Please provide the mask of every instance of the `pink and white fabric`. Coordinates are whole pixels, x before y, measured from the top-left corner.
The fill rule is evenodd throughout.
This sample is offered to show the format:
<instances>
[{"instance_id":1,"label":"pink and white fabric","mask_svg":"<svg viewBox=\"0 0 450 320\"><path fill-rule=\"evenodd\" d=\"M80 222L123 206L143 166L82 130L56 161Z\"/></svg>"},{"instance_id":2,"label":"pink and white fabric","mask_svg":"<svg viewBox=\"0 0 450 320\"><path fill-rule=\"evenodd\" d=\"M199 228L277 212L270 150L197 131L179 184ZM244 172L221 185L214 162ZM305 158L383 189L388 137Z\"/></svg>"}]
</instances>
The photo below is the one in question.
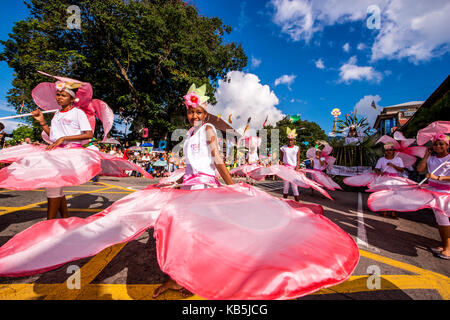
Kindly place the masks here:
<instances>
[{"instance_id":1,"label":"pink and white fabric","mask_svg":"<svg viewBox=\"0 0 450 320\"><path fill-rule=\"evenodd\" d=\"M330 155L333 149L330 145L324 145L324 147L321 151L320 157L326 158L325 159L326 165L327 167L331 167L335 164L336 158L331 156ZM316 153L317 149L315 148L309 148L306 153L306 157L309 159L312 159L316 161Z\"/></svg>"},{"instance_id":2,"label":"pink and white fabric","mask_svg":"<svg viewBox=\"0 0 450 320\"><path fill-rule=\"evenodd\" d=\"M437 134L443 134L450 133L450 121L439 121L431 123L429 126L418 131L417 138L417 144L422 145L423 145L429 141Z\"/></svg>"},{"instance_id":3,"label":"pink and white fabric","mask_svg":"<svg viewBox=\"0 0 450 320\"><path fill-rule=\"evenodd\" d=\"M405 138L401 132L396 131L394 134L394 138L386 135L382 136L376 143L385 143L383 144L389 143L393 144L396 152L396 157L401 158L404 165L404 167L409 167L413 165L417 161L416 157L423 158L426 152L427 148L420 146L411 147L410 145L414 143L416 139L409 139Z\"/></svg>"},{"instance_id":4,"label":"pink and white fabric","mask_svg":"<svg viewBox=\"0 0 450 320\"><path fill-rule=\"evenodd\" d=\"M319 184L312 180L307 178L304 173L295 170L295 168L290 167L283 165L273 165L269 167L263 167L255 170L249 173L249 176L254 179L259 181L263 179L266 175L276 175L282 179L282 180L287 181L296 185L303 188L312 188L322 194L329 199L332 200L330 196Z\"/></svg>"},{"instance_id":5,"label":"pink and white fabric","mask_svg":"<svg viewBox=\"0 0 450 320\"><path fill-rule=\"evenodd\" d=\"M369 192L391 187L394 186L400 186L413 185L417 183L409 179L399 176L395 174L391 174L387 173L383 175L379 175L374 173L365 173L355 176L347 177L342 181L347 185L357 187L363 187L367 186L369 188Z\"/></svg>"},{"instance_id":6,"label":"pink and white fabric","mask_svg":"<svg viewBox=\"0 0 450 320\"><path fill-rule=\"evenodd\" d=\"M245 177L249 175L249 173L255 170L263 167L263 166L256 164L247 164L249 165L245 165L239 166L230 170L230 174L233 174L241 177Z\"/></svg>"},{"instance_id":7,"label":"pink and white fabric","mask_svg":"<svg viewBox=\"0 0 450 320\"><path fill-rule=\"evenodd\" d=\"M97 175L103 175L119 177L125 177L124 170L134 170L139 172L144 176L148 178L153 178L140 167L133 164L126 160L119 158L100 152L80 147L60 147L53 150L46 150L44 145L39 146L26 144L0 150L0 162L10 163L12 164L0 170L0 188L15 190L31 190L41 188L54 188L79 185L87 182Z\"/></svg>"},{"instance_id":8,"label":"pink and white fabric","mask_svg":"<svg viewBox=\"0 0 450 320\"><path fill-rule=\"evenodd\" d=\"M230 186L192 191L149 187L122 198L104 211L85 219L75 217L40 222L16 235L0 248L0 275L18 277L49 271L72 261L91 256L115 244L128 242L137 238L147 229L153 227L157 250L157 258L160 268L179 284L194 293L207 299L292 299L347 281L359 261L359 251L355 242L348 234L322 215L320 206L279 199L248 185L236 184Z\"/></svg>"},{"instance_id":9,"label":"pink and white fabric","mask_svg":"<svg viewBox=\"0 0 450 320\"><path fill-rule=\"evenodd\" d=\"M439 214L450 216L450 187L443 185L437 185L430 182L429 184L420 186L416 183L413 185L403 186L399 186L387 188L384 185L384 190L375 192L370 195L368 201L368 207L373 211L388 211L388 210L404 212L421 210L427 208L432 209Z\"/></svg>"},{"instance_id":10,"label":"pink and white fabric","mask_svg":"<svg viewBox=\"0 0 450 320\"><path fill-rule=\"evenodd\" d=\"M302 169L301 171L305 173L309 173L314 180L322 186L328 189L333 191L337 189L342 191L342 188L335 181L322 171L328 166L329 167L333 166L336 158L329 156L333 149L330 145L325 145L321 152L320 156L320 160L327 162L323 167L320 167L320 163L316 156L317 148L311 148L307 150L306 157L314 161L314 170L308 169Z\"/></svg>"},{"instance_id":11,"label":"pink and white fabric","mask_svg":"<svg viewBox=\"0 0 450 320\"><path fill-rule=\"evenodd\" d=\"M309 169L301 169L302 172L311 174L312 177L314 181L315 181L322 186L328 189L333 191L337 189L342 191L342 189L339 184L336 183L333 179L323 172L319 170Z\"/></svg>"},{"instance_id":12,"label":"pink and white fabric","mask_svg":"<svg viewBox=\"0 0 450 320\"><path fill-rule=\"evenodd\" d=\"M77 100L72 104L85 112L91 125L92 131L95 131L95 119L96 117L102 122L104 135L103 141L109 142L107 136L113 125L114 119L114 113L106 103L97 99L92 100L93 93L92 86L88 83L65 77L55 76L39 71L38 72L47 76L52 77L62 82L68 82L81 84L81 87L77 89L76 96ZM35 103L41 108L45 110L52 110L56 109L60 110L61 106L56 102L56 95L57 89L55 83L44 82L37 85L32 91L32 96Z\"/></svg>"}]
</instances>

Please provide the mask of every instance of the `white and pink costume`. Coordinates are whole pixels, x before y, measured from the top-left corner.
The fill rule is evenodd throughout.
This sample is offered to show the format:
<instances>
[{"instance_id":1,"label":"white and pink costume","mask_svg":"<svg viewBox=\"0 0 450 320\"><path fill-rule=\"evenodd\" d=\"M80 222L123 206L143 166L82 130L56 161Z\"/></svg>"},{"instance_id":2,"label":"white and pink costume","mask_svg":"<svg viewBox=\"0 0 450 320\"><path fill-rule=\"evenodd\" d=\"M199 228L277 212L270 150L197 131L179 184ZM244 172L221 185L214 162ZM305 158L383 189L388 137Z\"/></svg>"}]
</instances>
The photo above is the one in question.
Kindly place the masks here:
<instances>
[{"instance_id":1,"label":"white and pink costume","mask_svg":"<svg viewBox=\"0 0 450 320\"><path fill-rule=\"evenodd\" d=\"M81 147L86 141L68 141L52 150L46 150L45 146L27 145L21 145L0 150L0 162L12 163L11 165L0 170L0 188L16 190L31 190L39 188L48 188L48 198L63 196L61 187L83 184L97 175L103 175L125 177L124 170L137 170L146 177L152 178L147 172L125 160L100 152ZM55 83L44 82L38 85L32 92L33 99L38 106L46 110L58 110L52 119L50 129L50 137L44 131L42 136L48 143L52 143L64 136L81 135L83 131L94 131L96 116L102 121L104 132L104 141L112 141L106 137L112 126L114 115L111 109L101 100L92 100L92 86L88 83L83 83L77 80L61 77L53 77L59 80ZM70 110L62 111L56 100L56 91L64 87L66 83L76 83L82 85L78 88L74 105Z\"/></svg>"},{"instance_id":2,"label":"white and pink costume","mask_svg":"<svg viewBox=\"0 0 450 320\"><path fill-rule=\"evenodd\" d=\"M320 151L320 157L318 160L316 157L317 148L311 148L307 150L306 156L313 161L313 169L302 169L301 171L311 174L313 180L320 184L322 186L328 189L333 191L337 189L342 190L342 188L332 179L328 175L323 172L327 167L327 166L332 167L336 159L329 155L333 149L330 145L325 145L322 151ZM325 164L321 166L321 162L325 162Z\"/></svg>"},{"instance_id":3,"label":"white and pink costume","mask_svg":"<svg viewBox=\"0 0 450 320\"><path fill-rule=\"evenodd\" d=\"M401 132L395 132L394 138L385 135L380 138L377 143L381 142L385 144L385 148L389 147L395 150L394 158L389 160L383 157L378 160L375 168L383 172L383 175L379 175L375 173L367 173L351 177L347 177L343 181L345 184L356 187L368 186L370 190L376 190L385 186L412 185L416 183L409 179L400 176L397 170L386 164L391 163L402 168L411 167L416 161L416 157L423 157L426 151L426 147L419 146L411 147L410 145L415 142L415 139L406 139Z\"/></svg>"},{"instance_id":4,"label":"white and pink costume","mask_svg":"<svg viewBox=\"0 0 450 320\"><path fill-rule=\"evenodd\" d=\"M427 184L421 185L414 182L408 185L399 186L385 185L378 185L375 189L380 190L370 195L368 202L369 208L373 211L385 211L389 210L405 212L410 211L416 211L421 209L430 208L434 211L438 224L444 226L449 226L450 206L450 183L447 181L439 181L430 179ZM450 140L449 138L442 134L450 132L450 122L441 121L433 123L427 127L418 132L417 141L420 145L428 142L433 133L434 141L441 139L446 141ZM450 155L439 158L432 154L427 160L427 168L429 173L433 173L437 176L450 176Z\"/></svg>"},{"instance_id":5,"label":"white and pink costume","mask_svg":"<svg viewBox=\"0 0 450 320\"><path fill-rule=\"evenodd\" d=\"M187 164L185 183L197 186L188 190L158 187L153 185L122 198L107 209L86 219L73 218L43 221L16 235L0 248L0 276L21 276L39 273L54 269L71 261L91 256L114 244L128 242L137 238L147 229L153 227L157 250L157 257L160 268L180 285L192 292L208 299L293 299L342 282L348 279L359 261L359 250L352 238L324 216L322 207L314 204L303 204L275 197L243 183L212 188L204 188L214 181L214 165L206 144L205 124L188 138L185 145Z\"/></svg>"}]
</instances>

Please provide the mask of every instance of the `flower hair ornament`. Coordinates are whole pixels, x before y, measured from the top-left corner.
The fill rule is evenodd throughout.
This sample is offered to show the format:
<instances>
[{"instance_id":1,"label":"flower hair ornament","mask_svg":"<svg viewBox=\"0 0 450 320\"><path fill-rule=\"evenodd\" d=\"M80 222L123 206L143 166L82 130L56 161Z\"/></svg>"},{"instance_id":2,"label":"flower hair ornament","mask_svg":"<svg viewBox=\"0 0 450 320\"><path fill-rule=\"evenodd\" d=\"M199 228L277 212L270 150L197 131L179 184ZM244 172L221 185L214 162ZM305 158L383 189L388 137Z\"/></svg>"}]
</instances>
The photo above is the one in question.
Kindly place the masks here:
<instances>
[{"instance_id":1,"label":"flower hair ornament","mask_svg":"<svg viewBox=\"0 0 450 320\"><path fill-rule=\"evenodd\" d=\"M394 143L390 142L386 142L388 143L384 144L384 149L387 150L395 150Z\"/></svg>"},{"instance_id":2,"label":"flower hair ornament","mask_svg":"<svg viewBox=\"0 0 450 320\"><path fill-rule=\"evenodd\" d=\"M331 156L330 155L333 149L326 141L321 140L316 142L317 144L316 146L311 148L307 150L306 155L307 159L314 159L318 150L320 153L320 157L326 158L325 159L326 164L327 162L327 166L331 168L334 164L336 160L336 158ZM324 148L320 149L320 147L322 144Z\"/></svg>"},{"instance_id":3,"label":"flower hair ornament","mask_svg":"<svg viewBox=\"0 0 450 320\"><path fill-rule=\"evenodd\" d=\"M287 132L286 130L287 136L287 138L290 139L296 139L297 136L296 129L291 130L288 126L287 128Z\"/></svg>"},{"instance_id":4,"label":"flower hair ornament","mask_svg":"<svg viewBox=\"0 0 450 320\"><path fill-rule=\"evenodd\" d=\"M192 84L188 91L188 92L184 97L184 101L187 109L188 108L195 108L199 106L206 108L207 106L206 102L209 100L209 97L205 95L206 93L206 84L204 84L200 87L198 89L195 84Z\"/></svg>"},{"instance_id":5,"label":"flower hair ornament","mask_svg":"<svg viewBox=\"0 0 450 320\"><path fill-rule=\"evenodd\" d=\"M448 145L450 142L450 136L446 136L448 135L441 133L437 133L433 136L432 141L434 143L438 141L443 141L447 143Z\"/></svg>"}]
</instances>

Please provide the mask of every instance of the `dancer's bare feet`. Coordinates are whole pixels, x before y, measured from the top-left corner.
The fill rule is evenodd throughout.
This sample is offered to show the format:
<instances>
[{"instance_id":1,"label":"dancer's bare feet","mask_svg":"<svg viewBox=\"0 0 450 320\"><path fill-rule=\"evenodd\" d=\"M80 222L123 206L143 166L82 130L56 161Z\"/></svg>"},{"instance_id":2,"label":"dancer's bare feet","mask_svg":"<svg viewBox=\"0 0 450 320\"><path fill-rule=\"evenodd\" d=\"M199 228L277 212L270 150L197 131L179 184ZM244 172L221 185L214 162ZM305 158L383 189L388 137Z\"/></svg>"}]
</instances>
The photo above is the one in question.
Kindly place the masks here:
<instances>
[{"instance_id":1,"label":"dancer's bare feet","mask_svg":"<svg viewBox=\"0 0 450 320\"><path fill-rule=\"evenodd\" d=\"M153 298L156 298L163 293L168 290L174 290L179 291L182 296L186 298L187 297L192 296L193 294L185 288L176 283L173 279L169 278L171 279L168 280L156 289L153 294Z\"/></svg>"}]
</instances>

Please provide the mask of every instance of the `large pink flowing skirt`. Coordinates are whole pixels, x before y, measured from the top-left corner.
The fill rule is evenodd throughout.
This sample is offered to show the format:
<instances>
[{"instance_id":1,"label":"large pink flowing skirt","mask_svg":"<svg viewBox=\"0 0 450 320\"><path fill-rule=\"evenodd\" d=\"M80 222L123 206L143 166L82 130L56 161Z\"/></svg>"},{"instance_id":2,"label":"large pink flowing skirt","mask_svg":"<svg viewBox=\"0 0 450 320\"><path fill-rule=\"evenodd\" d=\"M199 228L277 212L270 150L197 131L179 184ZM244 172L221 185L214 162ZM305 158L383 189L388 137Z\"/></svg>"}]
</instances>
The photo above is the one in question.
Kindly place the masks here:
<instances>
[{"instance_id":1,"label":"large pink flowing skirt","mask_svg":"<svg viewBox=\"0 0 450 320\"><path fill-rule=\"evenodd\" d=\"M322 208L318 205L310 205L280 199L243 183L215 188L191 191L150 186L121 199L105 210L86 219L74 217L40 222L16 235L0 248L0 276L24 276L51 270L71 261L91 256L112 245L127 242L137 238L148 228L153 227L157 248L157 257L160 268L178 283L192 292L208 299L290 299L302 296L347 280L357 265L359 258L359 251L354 241L348 234L322 215Z\"/></svg>"},{"instance_id":2,"label":"large pink flowing skirt","mask_svg":"<svg viewBox=\"0 0 450 320\"><path fill-rule=\"evenodd\" d=\"M372 211L397 211L404 212L415 211L428 208L446 216L450 216L450 190L444 190L436 188L431 185L425 185L419 187L417 184L412 185L377 188L380 190L369 195L368 206Z\"/></svg>"},{"instance_id":3,"label":"large pink flowing skirt","mask_svg":"<svg viewBox=\"0 0 450 320\"><path fill-rule=\"evenodd\" d=\"M335 181L322 171L313 169L302 169L301 171L305 173L310 173L312 177L312 179L318 183L322 186L328 189L333 191L337 189L342 191L342 189L339 184L338 185Z\"/></svg>"},{"instance_id":4,"label":"large pink flowing skirt","mask_svg":"<svg viewBox=\"0 0 450 320\"><path fill-rule=\"evenodd\" d=\"M46 150L44 145L39 146L26 144L0 150L0 162L11 163L10 165L0 170L0 188L15 190L31 190L39 188L53 188L79 185L87 182L95 176L100 175L120 177L126 177L125 170L134 170L140 172L144 177L151 178L153 177L140 167L124 159L115 157L111 155L82 147L71 147L57 148L53 150Z\"/></svg>"},{"instance_id":5,"label":"large pink flowing skirt","mask_svg":"<svg viewBox=\"0 0 450 320\"><path fill-rule=\"evenodd\" d=\"M258 169L251 171L249 174L250 177L258 181L262 180L265 176L270 175L275 175L282 179L282 180L287 181L296 185L303 188L312 188L319 192L327 198L332 200L331 196L316 182L306 177L306 176L303 172L295 170L295 167L284 165L274 165L267 167L262 167Z\"/></svg>"},{"instance_id":6,"label":"large pink flowing skirt","mask_svg":"<svg viewBox=\"0 0 450 320\"><path fill-rule=\"evenodd\" d=\"M344 183L350 186L357 187L362 187L366 186L370 189L367 191L375 191L388 188L393 186L416 185L416 182L406 178L395 175L391 175L387 174L382 176L374 173L364 173L356 176L348 177L343 180Z\"/></svg>"},{"instance_id":7,"label":"large pink flowing skirt","mask_svg":"<svg viewBox=\"0 0 450 320\"><path fill-rule=\"evenodd\" d=\"M249 173L257 169L262 168L262 166L257 164L247 164L245 165L239 166L230 170L230 174L233 174L241 177L245 177L248 176Z\"/></svg>"}]
</instances>

